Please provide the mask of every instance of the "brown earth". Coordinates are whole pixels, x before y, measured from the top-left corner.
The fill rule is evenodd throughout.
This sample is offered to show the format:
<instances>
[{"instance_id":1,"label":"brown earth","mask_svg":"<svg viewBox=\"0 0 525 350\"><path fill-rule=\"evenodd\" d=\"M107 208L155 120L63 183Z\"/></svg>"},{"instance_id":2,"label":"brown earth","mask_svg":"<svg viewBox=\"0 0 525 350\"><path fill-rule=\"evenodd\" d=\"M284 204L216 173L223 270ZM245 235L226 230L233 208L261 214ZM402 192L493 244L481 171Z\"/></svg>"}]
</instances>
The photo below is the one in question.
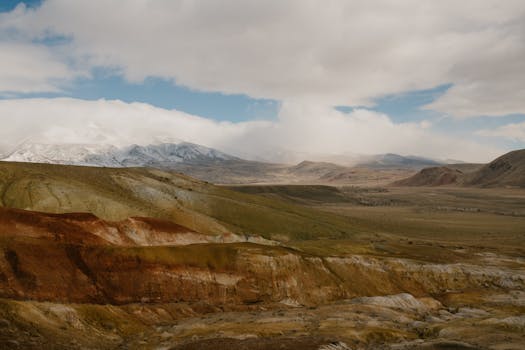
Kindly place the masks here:
<instances>
[{"instance_id":1,"label":"brown earth","mask_svg":"<svg viewBox=\"0 0 525 350\"><path fill-rule=\"evenodd\" d=\"M525 187L525 149L510 152L496 159L475 172L468 174L463 182L464 185L472 186L491 187L503 187L507 186L514 187Z\"/></svg>"},{"instance_id":2,"label":"brown earth","mask_svg":"<svg viewBox=\"0 0 525 350\"><path fill-rule=\"evenodd\" d=\"M423 169L416 174L409 178L398 181L393 183L393 185L398 186L438 186L445 185L456 184L463 175L461 171L447 167L431 167Z\"/></svg>"},{"instance_id":3,"label":"brown earth","mask_svg":"<svg viewBox=\"0 0 525 350\"><path fill-rule=\"evenodd\" d=\"M431 167L423 169L411 177L394 182L392 185L397 186L429 186L452 185L472 186L481 187L525 187L525 150L516 150L506 154L481 167L475 166L468 166L454 165L439 167Z\"/></svg>"},{"instance_id":4,"label":"brown earth","mask_svg":"<svg viewBox=\"0 0 525 350\"><path fill-rule=\"evenodd\" d=\"M282 302L300 305L317 305L327 302L365 295L381 295L408 292L417 296L438 295L450 290L485 288L500 290L522 288L525 284L525 273L509 268L465 264L423 263L408 259L350 254L343 256L317 256L287 247L249 243L201 243L207 236L191 233L198 244L161 246L157 245L176 241L176 237L189 231L181 226L152 219L132 219L119 223L108 223L89 214L46 214L2 208L0 218L2 256L0 258L0 297L65 302L80 302L122 304L137 302L196 302L202 300L214 305ZM131 220L147 226L150 234L147 246L132 241L125 231ZM163 228L158 233L154 228Z\"/></svg>"},{"instance_id":5,"label":"brown earth","mask_svg":"<svg viewBox=\"0 0 525 350\"><path fill-rule=\"evenodd\" d=\"M525 342L525 268L523 240L523 201L525 193L518 189L440 188L332 188L325 186L268 186L252 189L243 186L241 190L258 195L233 192L171 173L138 169L123 170L8 164L2 168L10 175L0 184L2 204L26 208L49 208L58 213L74 208L98 213L74 213L54 214L0 207L0 349L179 349L222 348L271 349L275 348L339 350L352 349L522 349Z\"/></svg>"}]
</instances>

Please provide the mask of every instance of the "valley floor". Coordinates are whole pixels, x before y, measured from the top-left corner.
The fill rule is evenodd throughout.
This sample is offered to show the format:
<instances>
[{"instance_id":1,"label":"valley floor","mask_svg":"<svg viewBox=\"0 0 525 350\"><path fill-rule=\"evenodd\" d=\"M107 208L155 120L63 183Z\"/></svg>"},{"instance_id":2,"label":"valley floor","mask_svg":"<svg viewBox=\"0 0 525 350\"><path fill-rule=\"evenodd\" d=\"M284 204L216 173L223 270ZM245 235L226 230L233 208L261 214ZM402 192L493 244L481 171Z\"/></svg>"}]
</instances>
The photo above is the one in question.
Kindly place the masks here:
<instances>
[{"instance_id":1,"label":"valley floor","mask_svg":"<svg viewBox=\"0 0 525 350\"><path fill-rule=\"evenodd\" d=\"M49 168L40 166L10 164L0 185L2 204L0 217L0 349L307 349L318 350L371 349L525 349L525 190L515 189L356 187L265 185L258 186L218 187L171 173L144 169ZM96 214L48 214L35 212L91 212Z\"/></svg>"}]
</instances>

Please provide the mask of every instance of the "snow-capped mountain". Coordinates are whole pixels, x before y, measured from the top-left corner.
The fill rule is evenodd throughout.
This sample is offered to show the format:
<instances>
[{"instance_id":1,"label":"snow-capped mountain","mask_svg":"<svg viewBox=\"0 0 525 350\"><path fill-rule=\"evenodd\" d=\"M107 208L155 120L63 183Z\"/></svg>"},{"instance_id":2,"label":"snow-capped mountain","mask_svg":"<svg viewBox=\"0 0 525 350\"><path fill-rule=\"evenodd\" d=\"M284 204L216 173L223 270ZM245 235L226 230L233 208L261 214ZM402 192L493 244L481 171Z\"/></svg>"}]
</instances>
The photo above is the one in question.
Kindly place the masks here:
<instances>
[{"instance_id":1,"label":"snow-capped mountain","mask_svg":"<svg viewBox=\"0 0 525 350\"><path fill-rule=\"evenodd\" d=\"M86 159L93 155L105 159L111 159L112 155L118 152L118 148L110 145L97 145L75 144L50 144L25 142L1 160L7 161L41 163L68 164L88 165Z\"/></svg>"},{"instance_id":2,"label":"snow-capped mountain","mask_svg":"<svg viewBox=\"0 0 525 350\"><path fill-rule=\"evenodd\" d=\"M180 163L211 162L239 159L214 149L186 142L153 144L149 145L132 145L120 148L112 145L61 144L50 144L25 142L1 160L6 161L82 165L113 167L156 166L168 167L172 164Z\"/></svg>"},{"instance_id":3,"label":"snow-capped mountain","mask_svg":"<svg viewBox=\"0 0 525 350\"><path fill-rule=\"evenodd\" d=\"M185 142L181 142L176 144L170 143L166 143L144 146L134 145L121 149L117 154L119 163L123 166L136 166L147 165L152 163L156 164L205 161L215 161L234 160L238 158L219 151L218 150L195 144Z\"/></svg>"}]
</instances>

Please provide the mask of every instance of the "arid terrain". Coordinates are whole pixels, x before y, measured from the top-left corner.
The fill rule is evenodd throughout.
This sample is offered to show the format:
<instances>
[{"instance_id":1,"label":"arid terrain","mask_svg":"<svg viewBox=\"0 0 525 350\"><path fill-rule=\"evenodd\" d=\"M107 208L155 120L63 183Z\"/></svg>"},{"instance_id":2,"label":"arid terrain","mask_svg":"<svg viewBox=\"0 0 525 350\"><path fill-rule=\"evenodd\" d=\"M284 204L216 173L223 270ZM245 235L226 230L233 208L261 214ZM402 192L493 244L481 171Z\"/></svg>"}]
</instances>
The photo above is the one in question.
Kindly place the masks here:
<instances>
[{"instance_id":1,"label":"arid terrain","mask_svg":"<svg viewBox=\"0 0 525 350\"><path fill-rule=\"evenodd\" d=\"M525 338L525 188L467 186L455 183L420 186L382 186L268 185L217 186L173 172L143 168L105 168L2 162L0 166L0 347L8 349L450 349L524 349Z\"/></svg>"},{"instance_id":2,"label":"arid terrain","mask_svg":"<svg viewBox=\"0 0 525 350\"><path fill-rule=\"evenodd\" d=\"M0 0L0 350L525 350L525 0L403 0L257 1L237 0Z\"/></svg>"}]
</instances>

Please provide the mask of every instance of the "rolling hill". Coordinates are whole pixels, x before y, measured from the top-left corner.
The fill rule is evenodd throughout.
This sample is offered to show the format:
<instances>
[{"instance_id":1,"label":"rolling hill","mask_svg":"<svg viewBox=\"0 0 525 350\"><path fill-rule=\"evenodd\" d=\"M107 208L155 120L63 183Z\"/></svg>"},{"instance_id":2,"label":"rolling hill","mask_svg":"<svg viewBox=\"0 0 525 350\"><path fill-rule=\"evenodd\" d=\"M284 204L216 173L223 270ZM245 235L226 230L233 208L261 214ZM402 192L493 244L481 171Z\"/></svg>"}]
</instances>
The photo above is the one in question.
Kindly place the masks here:
<instances>
[{"instance_id":1,"label":"rolling hill","mask_svg":"<svg viewBox=\"0 0 525 350\"><path fill-rule=\"evenodd\" d=\"M439 167L433 167L425 168L420 171L416 174L406 179L401 180L393 183L398 186L435 186L456 184L459 178L461 178L464 174L460 170L444 166Z\"/></svg>"},{"instance_id":2,"label":"rolling hill","mask_svg":"<svg viewBox=\"0 0 525 350\"><path fill-rule=\"evenodd\" d=\"M420 169L424 167L440 165L443 163L432 159L422 157L414 156L404 156L396 154L390 153L382 154L365 157L365 159L358 163L358 166L373 168L411 168Z\"/></svg>"},{"instance_id":3,"label":"rolling hill","mask_svg":"<svg viewBox=\"0 0 525 350\"><path fill-rule=\"evenodd\" d=\"M517 150L508 153L483 166L475 164L466 164L452 165L440 167L432 167L423 169L416 174L408 178L393 183L394 186L428 186L451 185L478 187L525 187L525 150Z\"/></svg>"},{"instance_id":4,"label":"rolling hill","mask_svg":"<svg viewBox=\"0 0 525 350\"><path fill-rule=\"evenodd\" d=\"M5 207L54 213L81 212L91 213L105 220L114 221L124 220L129 217L149 217L173 221L199 233L215 235L229 233L248 235L259 235L267 238L294 239L324 237L344 237L352 234L356 230L347 221L339 216L271 199L233 191L172 172L146 168L110 168L79 166L44 164L0 162L0 204Z\"/></svg>"},{"instance_id":5,"label":"rolling hill","mask_svg":"<svg viewBox=\"0 0 525 350\"><path fill-rule=\"evenodd\" d=\"M478 170L467 175L462 183L468 186L493 187L525 187L525 149L510 152L496 159Z\"/></svg>"}]
</instances>

